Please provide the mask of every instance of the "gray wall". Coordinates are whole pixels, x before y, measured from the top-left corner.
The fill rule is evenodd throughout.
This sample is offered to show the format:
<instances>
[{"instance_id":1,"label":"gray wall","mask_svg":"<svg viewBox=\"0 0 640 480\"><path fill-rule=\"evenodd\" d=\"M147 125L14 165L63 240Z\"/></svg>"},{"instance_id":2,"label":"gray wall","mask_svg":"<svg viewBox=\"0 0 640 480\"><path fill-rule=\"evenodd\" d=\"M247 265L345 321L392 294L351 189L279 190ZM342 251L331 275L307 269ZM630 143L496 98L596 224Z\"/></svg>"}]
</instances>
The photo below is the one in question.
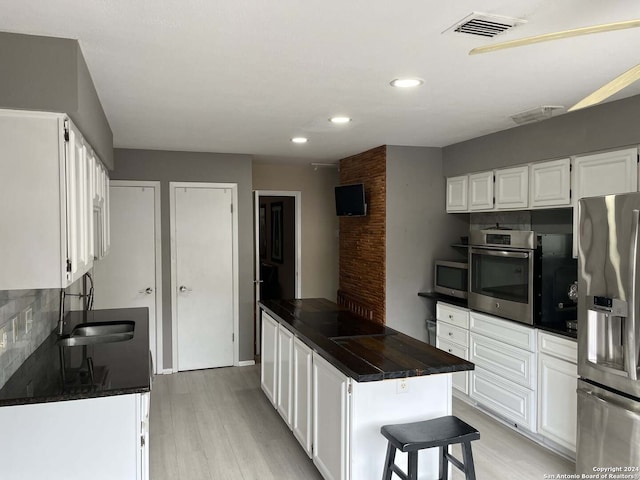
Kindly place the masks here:
<instances>
[{"instance_id":1,"label":"gray wall","mask_svg":"<svg viewBox=\"0 0 640 480\"><path fill-rule=\"evenodd\" d=\"M337 168L321 167L316 170L307 163L294 165L279 163L268 164L253 163L253 190L264 190L301 191L301 282L303 298L326 298L335 301L338 287L338 231L339 225L335 210L334 187L339 184L339 176Z\"/></svg>"},{"instance_id":2,"label":"gray wall","mask_svg":"<svg viewBox=\"0 0 640 480\"><path fill-rule=\"evenodd\" d=\"M163 338L164 368L169 368L172 362L171 333L171 286L170 218L169 181L227 183L238 183L239 287L239 360L253 360L253 244L252 175L251 156L243 155L122 149L115 149L116 168L111 174L111 180L152 180L161 182L162 238Z\"/></svg>"},{"instance_id":3,"label":"gray wall","mask_svg":"<svg viewBox=\"0 0 640 480\"><path fill-rule=\"evenodd\" d=\"M433 260L446 259L458 258L459 253L449 245L460 242L459 236L468 234L468 215L448 215L445 211L445 180L442 169L442 153L440 148L387 146L387 150L386 219L386 325L426 342L427 336L425 321L428 315L429 302L416 294L421 291L433 290Z\"/></svg>"},{"instance_id":4,"label":"gray wall","mask_svg":"<svg viewBox=\"0 0 640 480\"><path fill-rule=\"evenodd\" d=\"M448 146L443 149L444 175L449 176L542 160L557 158L638 144L640 140L640 95L588 108L556 117L540 122L510 129Z\"/></svg>"},{"instance_id":5,"label":"gray wall","mask_svg":"<svg viewBox=\"0 0 640 480\"><path fill-rule=\"evenodd\" d=\"M79 46L76 40L0 32L0 63L2 70L0 77L0 108L34 110L67 113L90 143L108 168L113 169L113 136Z\"/></svg>"}]
</instances>

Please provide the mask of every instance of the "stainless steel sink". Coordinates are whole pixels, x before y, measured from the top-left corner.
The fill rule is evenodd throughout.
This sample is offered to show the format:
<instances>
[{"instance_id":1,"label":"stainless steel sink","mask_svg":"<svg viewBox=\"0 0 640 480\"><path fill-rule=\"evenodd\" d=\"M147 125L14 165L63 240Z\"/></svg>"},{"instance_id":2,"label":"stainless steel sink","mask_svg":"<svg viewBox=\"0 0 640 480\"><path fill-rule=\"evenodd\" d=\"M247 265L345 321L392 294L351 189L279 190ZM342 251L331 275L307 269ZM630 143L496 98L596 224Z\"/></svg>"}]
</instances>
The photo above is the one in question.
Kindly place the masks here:
<instances>
[{"instance_id":1,"label":"stainless steel sink","mask_svg":"<svg viewBox=\"0 0 640 480\"><path fill-rule=\"evenodd\" d=\"M60 336L57 342L59 346L78 346L126 341L132 339L134 335L135 322L131 321L116 321L112 322L94 322L78 324L74 328L69 334Z\"/></svg>"}]
</instances>

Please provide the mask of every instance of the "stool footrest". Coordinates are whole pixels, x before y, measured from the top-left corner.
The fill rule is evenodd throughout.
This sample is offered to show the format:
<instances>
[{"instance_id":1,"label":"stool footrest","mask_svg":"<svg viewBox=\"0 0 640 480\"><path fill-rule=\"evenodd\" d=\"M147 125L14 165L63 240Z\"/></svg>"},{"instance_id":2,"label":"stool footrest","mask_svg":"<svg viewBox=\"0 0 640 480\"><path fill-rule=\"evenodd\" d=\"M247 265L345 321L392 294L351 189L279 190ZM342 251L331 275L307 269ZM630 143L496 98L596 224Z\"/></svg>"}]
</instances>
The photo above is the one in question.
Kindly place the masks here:
<instances>
[{"instance_id":1,"label":"stool footrest","mask_svg":"<svg viewBox=\"0 0 640 480\"><path fill-rule=\"evenodd\" d=\"M465 472L465 468L464 464L455 457L449 453L445 451L444 455L448 461L458 468L460 470L464 472Z\"/></svg>"}]
</instances>

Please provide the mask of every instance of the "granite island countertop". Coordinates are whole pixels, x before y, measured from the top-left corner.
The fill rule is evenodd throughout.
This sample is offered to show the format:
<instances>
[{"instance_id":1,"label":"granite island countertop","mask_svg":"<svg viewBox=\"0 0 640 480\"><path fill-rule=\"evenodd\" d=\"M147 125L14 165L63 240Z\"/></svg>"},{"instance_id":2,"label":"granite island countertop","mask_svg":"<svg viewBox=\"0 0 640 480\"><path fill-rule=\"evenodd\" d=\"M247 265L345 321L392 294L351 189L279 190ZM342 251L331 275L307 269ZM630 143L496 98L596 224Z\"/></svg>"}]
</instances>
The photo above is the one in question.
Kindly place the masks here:
<instances>
[{"instance_id":1,"label":"granite island countertop","mask_svg":"<svg viewBox=\"0 0 640 480\"><path fill-rule=\"evenodd\" d=\"M55 330L11 377L0 391L0 406L50 402L149 392L151 387L151 368L149 348L148 315L148 308L130 308L126 309L95 310L87 312L75 311L69 312L65 317L64 333L70 332L78 323L130 320L135 322L134 336L130 340L119 342L90 345L86 346L60 347L56 343L58 336ZM88 358L92 358L93 368L93 380L89 376Z\"/></svg>"},{"instance_id":2,"label":"granite island countertop","mask_svg":"<svg viewBox=\"0 0 640 480\"><path fill-rule=\"evenodd\" d=\"M311 299L273 300L261 301L259 306L282 325L293 332L341 372L359 382L376 381L388 379L456 372L474 369L474 364L388 327L364 319L326 299L315 298Z\"/></svg>"}]
</instances>

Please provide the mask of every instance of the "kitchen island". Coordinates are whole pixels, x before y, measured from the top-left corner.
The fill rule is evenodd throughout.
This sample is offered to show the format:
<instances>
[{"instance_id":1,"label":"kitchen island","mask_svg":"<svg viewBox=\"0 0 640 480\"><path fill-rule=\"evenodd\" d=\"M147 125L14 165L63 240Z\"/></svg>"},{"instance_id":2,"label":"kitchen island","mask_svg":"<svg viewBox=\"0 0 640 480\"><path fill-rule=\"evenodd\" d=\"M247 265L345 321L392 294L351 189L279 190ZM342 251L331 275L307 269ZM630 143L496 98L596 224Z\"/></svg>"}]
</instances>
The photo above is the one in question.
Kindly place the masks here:
<instances>
[{"instance_id":1,"label":"kitchen island","mask_svg":"<svg viewBox=\"0 0 640 480\"><path fill-rule=\"evenodd\" d=\"M67 347L58 346L58 334L54 331L14 374L0 391L0 423L3 432L0 436L0 463L2 467L2 478L93 479L110 479L117 478L143 480L148 478L148 419L151 378L148 332L148 310L144 308L68 312L65 318L64 332L68 333L77 325L89 322L134 321L133 338L119 342Z\"/></svg>"},{"instance_id":2,"label":"kitchen island","mask_svg":"<svg viewBox=\"0 0 640 480\"><path fill-rule=\"evenodd\" d=\"M379 432L381 425L416 421L452 414L451 373L474 369L473 364L385 326L368 321L325 299L297 299L293 300L269 300L260 303L262 321L261 352L262 356L261 379L263 389L325 479L364 480L381 478L386 446L386 442ZM438 479L437 450L420 453L420 479ZM406 470L406 457L398 454L396 462Z\"/></svg>"}]
</instances>

